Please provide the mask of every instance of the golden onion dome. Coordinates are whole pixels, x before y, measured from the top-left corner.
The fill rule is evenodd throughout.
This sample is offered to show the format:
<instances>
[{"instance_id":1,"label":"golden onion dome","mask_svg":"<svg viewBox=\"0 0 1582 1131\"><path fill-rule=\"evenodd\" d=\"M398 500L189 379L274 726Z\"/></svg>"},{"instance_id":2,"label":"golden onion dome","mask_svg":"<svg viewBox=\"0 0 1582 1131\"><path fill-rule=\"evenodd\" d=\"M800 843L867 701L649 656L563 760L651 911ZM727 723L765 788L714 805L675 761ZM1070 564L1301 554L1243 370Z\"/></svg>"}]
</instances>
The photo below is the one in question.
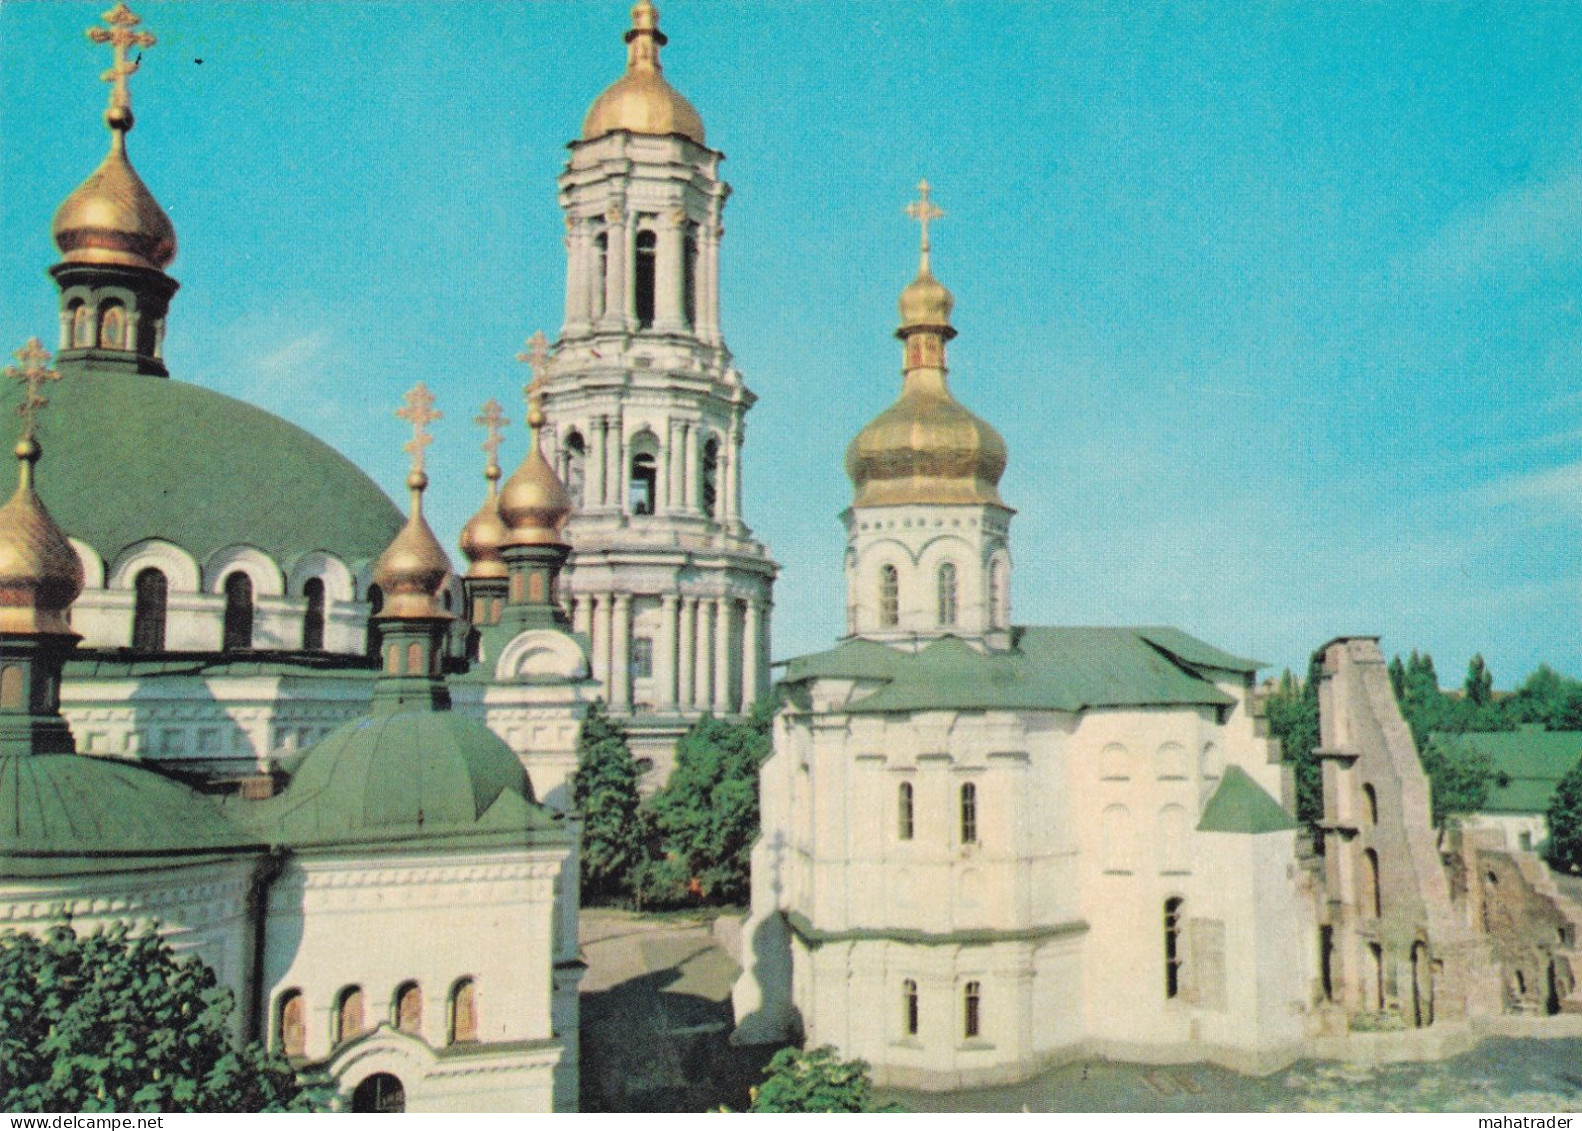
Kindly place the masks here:
<instances>
[{"instance_id":1,"label":"golden onion dome","mask_svg":"<svg viewBox=\"0 0 1582 1131\"><path fill-rule=\"evenodd\" d=\"M69 635L73 632L65 616L84 586L84 574L80 559L33 489L33 466L40 456L40 446L29 435L17 444L15 451L20 463L19 486L11 499L0 508L0 632L29 635L50 634Z\"/></svg>"},{"instance_id":2,"label":"golden onion dome","mask_svg":"<svg viewBox=\"0 0 1582 1131\"><path fill-rule=\"evenodd\" d=\"M536 404L529 410L528 423L533 433L528 455L507 481L499 497L498 506L500 518L507 530L504 546L563 544L559 531L575 506L571 495L542 454L539 436L545 418Z\"/></svg>"},{"instance_id":3,"label":"golden onion dome","mask_svg":"<svg viewBox=\"0 0 1582 1131\"><path fill-rule=\"evenodd\" d=\"M448 558L423 516L421 498L429 480L422 470L414 470L406 480L412 493L412 509L409 519L377 561L372 578L381 589L383 600L380 616L386 619L449 617L438 597L451 566Z\"/></svg>"},{"instance_id":4,"label":"golden onion dome","mask_svg":"<svg viewBox=\"0 0 1582 1131\"><path fill-rule=\"evenodd\" d=\"M869 423L849 445L845 465L856 490L854 507L919 503L1004 505L997 488L1007 463L1007 449L998 431L961 405L950 394L941 373L937 382L914 380L911 373L898 401Z\"/></svg>"},{"instance_id":5,"label":"golden onion dome","mask_svg":"<svg viewBox=\"0 0 1582 1131\"><path fill-rule=\"evenodd\" d=\"M112 147L99 167L66 198L57 211L52 226L53 240L67 263L111 264L162 270L177 256L175 227L126 158L124 122L129 129L131 112L118 119L111 110Z\"/></svg>"},{"instance_id":6,"label":"golden onion dome","mask_svg":"<svg viewBox=\"0 0 1582 1131\"><path fill-rule=\"evenodd\" d=\"M590 140L618 131L649 135L681 135L701 145L705 144L705 132L702 120L696 109L663 78L658 51L668 40L658 28L658 11L649 0L639 0L632 10L632 28L627 32L628 60L626 72L594 101L583 120L582 140Z\"/></svg>"},{"instance_id":7,"label":"golden onion dome","mask_svg":"<svg viewBox=\"0 0 1582 1131\"><path fill-rule=\"evenodd\" d=\"M912 328L933 328L946 330L948 336L955 336L949 322L955 301L948 289L934 277L926 262L918 277L903 290L899 302L902 332Z\"/></svg>"},{"instance_id":8,"label":"golden onion dome","mask_svg":"<svg viewBox=\"0 0 1582 1131\"><path fill-rule=\"evenodd\" d=\"M490 488L485 502L463 527L459 541L460 548L470 564L467 576L473 579L505 578L509 575L500 551L509 533L499 514L497 484L500 473L498 466L490 465Z\"/></svg>"}]
</instances>

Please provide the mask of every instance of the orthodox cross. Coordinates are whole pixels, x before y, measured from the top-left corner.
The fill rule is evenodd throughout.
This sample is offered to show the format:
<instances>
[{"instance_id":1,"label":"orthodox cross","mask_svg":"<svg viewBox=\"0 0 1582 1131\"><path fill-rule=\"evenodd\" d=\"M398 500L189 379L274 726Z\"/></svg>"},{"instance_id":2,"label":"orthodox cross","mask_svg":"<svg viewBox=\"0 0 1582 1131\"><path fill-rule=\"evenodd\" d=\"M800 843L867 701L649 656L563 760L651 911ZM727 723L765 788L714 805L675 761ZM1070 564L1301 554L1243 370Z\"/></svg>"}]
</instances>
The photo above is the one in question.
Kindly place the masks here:
<instances>
[{"instance_id":1,"label":"orthodox cross","mask_svg":"<svg viewBox=\"0 0 1582 1131\"><path fill-rule=\"evenodd\" d=\"M486 432L486 438L481 448L488 456L488 464L485 473L492 479L497 478L499 472L498 451L501 445L503 429L510 423L504 416L500 404L491 397L482 407L482 413L474 419L475 424L484 428Z\"/></svg>"},{"instance_id":2,"label":"orthodox cross","mask_svg":"<svg viewBox=\"0 0 1582 1131\"><path fill-rule=\"evenodd\" d=\"M24 421L23 440L31 439L35 434L37 412L47 405L48 401L40 392L42 384L47 381L58 381L61 374L47 366L52 354L43 348L39 339L34 337L29 339L22 349L15 351L13 355L21 365L8 365L3 372L6 377L22 381L26 384L27 390L17 410Z\"/></svg>"},{"instance_id":3,"label":"orthodox cross","mask_svg":"<svg viewBox=\"0 0 1582 1131\"><path fill-rule=\"evenodd\" d=\"M85 33L94 43L111 43L113 50L113 60L111 68L103 73L102 80L112 84L110 103L111 109L129 109L130 103L126 79L138 71L140 64L138 60L128 60L127 53L130 47L153 47L157 42L156 37L147 32L132 30L143 21L122 1L101 17L110 27L92 27Z\"/></svg>"},{"instance_id":4,"label":"orthodox cross","mask_svg":"<svg viewBox=\"0 0 1582 1131\"><path fill-rule=\"evenodd\" d=\"M906 215L919 222L921 230L921 249L923 265L927 266L930 248L929 233L929 222L944 217L944 212L930 200L930 186L925 179L920 181L917 187L920 199L905 206L904 210Z\"/></svg>"},{"instance_id":5,"label":"orthodox cross","mask_svg":"<svg viewBox=\"0 0 1582 1131\"><path fill-rule=\"evenodd\" d=\"M516 360L529 366L533 376L530 384L524 387L524 394L530 401L536 396L541 394L549 366L550 358L548 341L541 329L525 342L526 349L516 356Z\"/></svg>"},{"instance_id":6,"label":"orthodox cross","mask_svg":"<svg viewBox=\"0 0 1582 1131\"><path fill-rule=\"evenodd\" d=\"M443 414L432 409L436 398L421 382L406 394L403 408L396 410L397 416L410 422L413 428L413 438L403 448L413 456L412 471L418 474L424 470L424 449L434 440L427 430L427 425L441 418Z\"/></svg>"}]
</instances>

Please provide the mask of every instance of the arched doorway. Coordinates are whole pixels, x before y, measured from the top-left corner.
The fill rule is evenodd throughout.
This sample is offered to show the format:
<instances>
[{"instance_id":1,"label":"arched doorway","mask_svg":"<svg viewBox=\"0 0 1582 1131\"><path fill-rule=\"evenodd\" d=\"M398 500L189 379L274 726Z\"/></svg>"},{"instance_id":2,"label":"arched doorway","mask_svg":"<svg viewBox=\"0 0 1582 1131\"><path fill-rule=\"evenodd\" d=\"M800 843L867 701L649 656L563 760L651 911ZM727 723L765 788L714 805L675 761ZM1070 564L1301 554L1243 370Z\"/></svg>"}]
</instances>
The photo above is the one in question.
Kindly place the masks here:
<instances>
[{"instance_id":1,"label":"arched doorway","mask_svg":"<svg viewBox=\"0 0 1582 1131\"><path fill-rule=\"evenodd\" d=\"M402 1113L406 1112L404 1087L398 1078L388 1073L376 1073L361 1081L352 1094L352 1111L359 1113Z\"/></svg>"},{"instance_id":2,"label":"arched doorway","mask_svg":"<svg viewBox=\"0 0 1582 1131\"><path fill-rule=\"evenodd\" d=\"M1413 1007L1414 1026L1421 1028L1431 1026L1433 1022L1434 1000L1433 971L1426 944L1420 940L1412 947L1411 956Z\"/></svg>"}]
</instances>

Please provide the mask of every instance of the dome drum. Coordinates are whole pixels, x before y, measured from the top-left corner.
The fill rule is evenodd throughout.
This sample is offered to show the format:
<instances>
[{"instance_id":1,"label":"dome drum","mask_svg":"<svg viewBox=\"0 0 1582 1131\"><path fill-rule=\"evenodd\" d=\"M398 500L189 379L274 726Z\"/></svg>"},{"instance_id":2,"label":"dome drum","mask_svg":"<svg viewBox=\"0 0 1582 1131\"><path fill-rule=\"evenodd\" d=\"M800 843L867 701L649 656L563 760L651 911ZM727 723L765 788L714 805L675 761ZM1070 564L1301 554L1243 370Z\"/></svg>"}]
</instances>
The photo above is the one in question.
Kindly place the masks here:
<instances>
[{"instance_id":1,"label":"dome drum","mask_svg":"<svg viewBox=\"0 0 1582 1131\"><path fill-rule=\"evenodd\" d=\"M63 262L49 268L60 289L59 306L61 325L57 362L69 372L86 370L123 374L130 373L166 377L170 375L162 357L164 326L171 298L179 288L177 281L160 271L141 267Z\"/></svg>"}]
</instances>

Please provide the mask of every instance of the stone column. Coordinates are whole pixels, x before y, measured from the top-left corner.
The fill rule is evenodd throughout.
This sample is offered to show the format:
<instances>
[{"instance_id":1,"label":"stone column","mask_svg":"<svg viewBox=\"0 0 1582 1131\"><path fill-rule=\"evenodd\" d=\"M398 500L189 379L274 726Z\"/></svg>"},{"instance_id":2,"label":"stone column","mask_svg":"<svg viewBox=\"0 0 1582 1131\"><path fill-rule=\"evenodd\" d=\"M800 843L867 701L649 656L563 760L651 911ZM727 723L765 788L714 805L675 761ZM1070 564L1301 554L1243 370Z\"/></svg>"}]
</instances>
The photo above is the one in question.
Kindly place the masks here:
<instances>
[{"instance_id":1,"label":"stone column","mask_svg":"<svg viewBox=\"0 0 1582 1131\"><path fill-rule=\"evenodd\" d=\"M687 596L682 596L679 623L679 642L677 651L678 703L684 709L692 708L695 698L696 646L695 648L698 598Z\"/></svg>"},{"instance_id":2,"label":"stone column","mask_svg":"<svg viewBox=\"0 0 1582 1131\"><path fill-rule=\"evenodd\" d=\"M611 606L608 596L603 594L592 594L587 598L591 607L591 662L593 678L604 687L608 687L608 656L611 625Z\"/></svg>"},{"instance_id":3,"label":"stone column","mask_svg":"<svg viewBox=\"0 0 1582 1131\"><path fill-rule=\"evenodd\" d=\"M739 518L739 467L740 435L737 419L733 418L721 453L722 465L720 471L721 506L722 522L729 523Z\"/></svg>"},{"instance_id":4,"label":"stone column","mask_svg":"<svg viewBox=\"0 0 1582 1131\"><path fill-rule=\"evenodd\" d=\"M718 320L719 268L719 242L723 229L720 221L722 200L717 196L710 201L708 216L700 226L698 234L699 249L696 305L698 336L710 344L719 345L721 341Z\"/></svg>"},{"instance_id":5,"label":"stone column","mask_svg":"<svg viewBox=\"0 0 1582 1131\"><path fill-rule=\"evenodd\" d=\"M720 597L716 602L715 631L714 712L717 716L723 716L730 713L732 708L732 691L730 675L730 648L733 599Z\"/></svg>"},{"instance_id":6,"label":"stone column","mask_svg":"<svg viewBox=\"0 0 1582 1131\"><path fill-rule=\"evenodd\" d=\"M637 231L637 215L633 212L628 214L623 232L622 265L623 300L621 307L624 319L624 328L629 332L636 329L638 325L635 300L635 251Z\"/></svg>"},{"instance_id":7,"label":"stone column","mask_svg":"<svg viewBox=\"0 0 1582 1131\"><path fill-rule=\"evenodd\" d=\"M677 421L670 419L667 423L665 448L663 454L665 470L663 490L663 508L661 512L665 514L673 513L678 508L679 489L677 483L681 462L679 449L680 435L680 428Z\"/></svg>"},{"instance_id":8,"label":"stone column","mask_svg":"<svg viewBox=\"0 0 1582 1131\"><path fill-rule=\"evenodd\" d=\"M586 595L577 595L572 598L572 621L573 631L579 633L591 636L592 619L591 610L591 598Z\"/></svg>"},{"instance_id":9,"label":"stone column","mask_svg":"<svg viewBox=\"0 0 1582 1131\"><path fill-rule=\"evenodd\" d=\"M629 712L632 703L630 669L630 632L631 628L630 595L622 593L614 595L610 657L610 703L612 711Z\"/></svg>"},{"instance_id":10,"label":"stone column","mask_svg":"<svg viewBox=\"0 0 1582 1131\"><path fill-rule=\"evenodd\" d=\"M699 475L699 459L697 436L700 425L689 422L683 424L684 434L684 458L682 482L684 495L681 510L690 514L698 513L701 505L698 479Z\"/></svg>"},{"instance_id":11,"label":"stone column","mask_svg":"<svg viewBox=\"0 0 1582 1131\"><path fill-rule=\"evenodd\" d=\"M655 642L654 675L656 686L656 709L662 713L671 713L676 709L678 604L678 595L665 593L661 598L661 614L658 638Z\"/></svg>"},{"instance_id":12,"label":"stone column","mask_svg":"<svg viewBox=\"0 0 1582 1131\"><path fill-rule=\"evenodd\" d=\"M63 307L59 312L60 332L58 350L65 350L72 347L72 315Z\"/></svg>"},{"instance_id":13,"label":"stone column","mask_svg":"<svg viewBox=\"0 0 1582 1131\"><path fill-rule=\"evenodd\" d=\"M627 267L629 242L626 220L619 205L612 205L606 216L607 257L605 287L605 309L600 328L624 332L627 328L628 308L628 271Z\"/></svg>"},{"instance_id":14,"label":"stone column","mask_svg":"<svg viewBox=\"0 0 1582 1131\"><path fill-rule=\"evenodd\" d=\"M607 504L624 513L627 505L628 492L626 480L627 470L624 442L624 422L618 410L616 414L609 422L609 434L606 439L606 448L610 463L607 475Z\"/></svg>"},{"instance_id":15,"label":"stone column","mask_svg":"<svg viewBox=\"0 0 1582 1131\"><path fill-rule=\"evenodd\" d=\"M684 329L682 293L683 285L683 234L684 212L677 209L659 217L656 235L655 262L655 330L667 332L679 332Z\"/></svg>"},{"instance_id":16,"label":"stone column","mask_svg":"<svg viewBox=\"0 0 1582 1131\"><path fill-rule=\"evenodd\" d=\"M760 697L759 674L760 668L759 659L760 645L759 636L762 607L760 602L755 599L748 599L744 604L743 620L742 669L742 692L741 709L743 713L750 710Z\"/></svg>"},{"instance_id":17,"label":"stone column","mask_svg":"<svg viewBox=\"0 0 1582 1131\"><path fill-rule=\"evenodd\" d=\"M742 451L744 444L745 425L739 414L733 421L729 444L732 456L731 486L728 495L731 520L740 523L742 513Z\"/></svg>"},{"instance_id":18,"label":"stone column","mask_svg":"<svg viewBox=\"0 0 1582 1131\"><path fill-rule=\"evenodd\" d=\"M713 610L713 599L699 598L696 609L695 668L693 707L702 710L710 706L712 692L711 675L712 669L710 640L711 617Z\"/></svg>"},{"instance_id":19,"label":"stone column","mask_svg":"<svg viewBox=\"0 0 1582 1131\"><path fill-rule=\"evenodd\" d=\"M590 420L589 435L589 451L585 466L585 495L589 509L603 506L605 495L605 440L606 418L602 416L595 416Z\"/></svg>"}]
</instances>

